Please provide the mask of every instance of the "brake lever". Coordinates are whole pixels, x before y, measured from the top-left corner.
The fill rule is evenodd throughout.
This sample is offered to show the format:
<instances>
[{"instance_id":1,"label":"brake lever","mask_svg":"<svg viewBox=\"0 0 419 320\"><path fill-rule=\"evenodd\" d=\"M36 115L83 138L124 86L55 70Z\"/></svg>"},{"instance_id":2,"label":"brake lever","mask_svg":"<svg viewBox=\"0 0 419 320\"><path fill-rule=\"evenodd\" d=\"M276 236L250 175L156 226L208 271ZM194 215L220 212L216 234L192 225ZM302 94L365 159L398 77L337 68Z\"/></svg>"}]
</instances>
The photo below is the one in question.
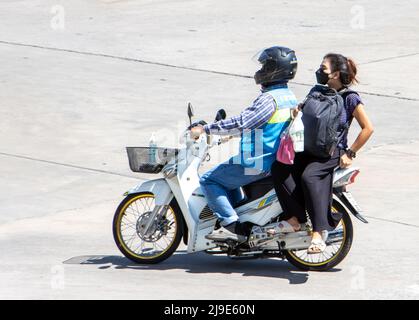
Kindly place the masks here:
<instances>
[{"instance_id":1,"label":"brake lever","mask_svg":"<svg viewBox=\"0 0 419 320\"><path fill-rule=\"evenodd\" d=\"M233 140L233 136L228 136L224 138L220 138L218 142L218 145L222 145L220 144L225 143L231 140L232 138Z\"/></svg>"}]
</instances>

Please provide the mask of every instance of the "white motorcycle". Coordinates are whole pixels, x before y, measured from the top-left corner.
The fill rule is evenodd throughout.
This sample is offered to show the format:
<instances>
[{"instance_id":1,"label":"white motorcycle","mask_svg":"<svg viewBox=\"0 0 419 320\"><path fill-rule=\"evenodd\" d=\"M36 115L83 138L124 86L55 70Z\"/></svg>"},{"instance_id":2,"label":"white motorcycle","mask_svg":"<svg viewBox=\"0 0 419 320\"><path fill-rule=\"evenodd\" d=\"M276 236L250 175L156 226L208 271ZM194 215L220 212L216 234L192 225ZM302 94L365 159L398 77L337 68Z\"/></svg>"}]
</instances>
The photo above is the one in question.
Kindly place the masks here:
<instances>
[{"instance_id":1,"label":"white motorcycle","mask_svg":"<svg viewBox=\"0 0 419 320\"><path fill-rule=\"evenodd\" d=\"M163 178L147 181L137 185L125 193L125 197L116 210L113 222L113 235L119 250L129 259L135 262L148 264L160 262L170 257L176 250L183 238L188 253L204 251L209 254L224 254L232 258L255 258L278 257L287 260L295 266L303 270L311 270L324 271L334 267L344 259L351 247L353 236L353 229L350 213L363 222L368 223L362 215L359 207L351 194L346 190L346 186L352 183L359 172L359 168L337 169L334 175L332 211L338 224L334 230L328 233L325 252L317 254L306 254L311 241L311 223L305 224L305 228L298 232L273 234L269 232L280 223L282 210L274 190L271 176L241 187L243 199L234 206L241 222L248 227L249 235L245 243L237 243L233 241L215 242L204 238L219 225L217 218L209 208L206 200L200 189L198 169L208 157L210 148L227 141L219 136L210 136L203 135L197 140L191 138L190 131L186 130L184 134L184 147L180 149L149 147L127 147L130 167L133 172L162 173ZM226 117L223 109L217 113L216 121ZM189 104L188 112L190 123L193 113L192 108Z\"/></svg>"}]
</instances>

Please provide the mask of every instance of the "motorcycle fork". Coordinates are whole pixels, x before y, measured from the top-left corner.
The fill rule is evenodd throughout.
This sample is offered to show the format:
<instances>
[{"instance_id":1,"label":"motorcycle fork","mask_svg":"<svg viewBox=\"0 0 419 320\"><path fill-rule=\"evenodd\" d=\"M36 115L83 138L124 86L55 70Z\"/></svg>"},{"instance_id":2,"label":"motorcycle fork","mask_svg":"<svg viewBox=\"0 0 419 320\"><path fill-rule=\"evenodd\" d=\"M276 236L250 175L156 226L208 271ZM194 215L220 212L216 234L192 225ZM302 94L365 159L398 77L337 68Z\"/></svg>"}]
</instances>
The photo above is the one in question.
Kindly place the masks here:
<instances>
[{"instance_id":1,"label":"motorcycle fork","mask_svg":"<svg viewBox=\"0 0 419 320\"><path fill-rule=\"evenodd\" d=\"M167 205L156 205L153 209L149 218L149 219L146 224L144 233L146 237L147 236L151 236L152 234L153 233L150 234L149 230L153 222L156 218L160 219L162 216L167 210L169 206Z\"/></svg>"}]
</instances>

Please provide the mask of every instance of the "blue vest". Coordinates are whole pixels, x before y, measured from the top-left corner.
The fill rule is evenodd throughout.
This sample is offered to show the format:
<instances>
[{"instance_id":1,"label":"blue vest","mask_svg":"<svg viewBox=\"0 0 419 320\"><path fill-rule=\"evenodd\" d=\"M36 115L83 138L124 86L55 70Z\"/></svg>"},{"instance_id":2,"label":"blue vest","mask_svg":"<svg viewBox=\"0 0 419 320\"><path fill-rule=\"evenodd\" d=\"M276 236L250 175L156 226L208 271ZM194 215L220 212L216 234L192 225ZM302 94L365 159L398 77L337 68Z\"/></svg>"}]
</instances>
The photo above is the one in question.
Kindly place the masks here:
<instances>
[{"instance_id":1,"label":"blue vest","mask_svg":"<svg viewBox=\"0 0 419 320\"><path fill-rule=\"evenodd\" d=\"M276 106L276 110L269 120L259 128L243 132L241 136L240 147L240 164L247 168L257 169L265 172L269 172L272 164L276 158L276 153L279 147L281 133L289 126L291 119L291 114L290 109L296 107L298 103L295 96L287 85L277 85L268 88L263 92L270 94L274 99ZM233 161L237 164L237 155Z\"/></svg>"}]
</instances>

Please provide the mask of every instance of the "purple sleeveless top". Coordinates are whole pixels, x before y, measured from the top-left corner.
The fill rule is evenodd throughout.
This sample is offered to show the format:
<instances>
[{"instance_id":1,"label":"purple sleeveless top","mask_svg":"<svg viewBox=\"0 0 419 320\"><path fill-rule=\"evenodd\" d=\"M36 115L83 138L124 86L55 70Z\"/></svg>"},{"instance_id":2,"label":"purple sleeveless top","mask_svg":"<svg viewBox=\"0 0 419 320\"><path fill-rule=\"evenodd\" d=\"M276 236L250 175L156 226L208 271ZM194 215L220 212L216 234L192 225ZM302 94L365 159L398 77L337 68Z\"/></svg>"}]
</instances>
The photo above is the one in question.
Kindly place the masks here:
<instances>
[{"instance_id":1,"label":"purple sleeveless top","mask_svg":"<svg viewBox=\"0 0 419 320\"><path fill-rule=\"evenodd\" d=\"M344 107L346 112L343 112L340 121L341 125L345 125L346 124L350 125L352 121L353 117L353 113L358 105L363 102L358 94L354 92L355 93L350 93L345 97L344 102ZM348 147L347 142L348 144L347 137L348 133L345 129L341 134L340 141L338 145L338 147L343 149L347 149Z\"/></svg>"}]
</instances>

